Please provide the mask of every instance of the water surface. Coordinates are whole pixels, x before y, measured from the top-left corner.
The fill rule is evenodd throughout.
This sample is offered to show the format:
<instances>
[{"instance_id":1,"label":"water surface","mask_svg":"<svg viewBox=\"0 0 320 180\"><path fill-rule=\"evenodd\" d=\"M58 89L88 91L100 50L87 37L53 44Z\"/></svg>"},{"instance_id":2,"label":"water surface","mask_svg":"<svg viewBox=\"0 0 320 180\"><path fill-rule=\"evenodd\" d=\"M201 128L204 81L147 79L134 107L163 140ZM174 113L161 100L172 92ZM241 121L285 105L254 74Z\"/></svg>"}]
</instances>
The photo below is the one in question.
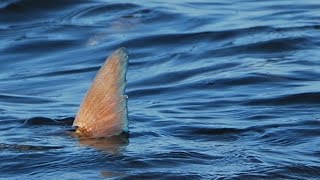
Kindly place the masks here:
<instances>
[{"instance_id":1,"label":"water surface","mask_svg":"<svg viewBox=\"0 0 320 180\"><path fill-rule=\"evenodd\" d=\"M320 22L320 2L316 0L278 0L258 1L242 0L220 1L216 0L188 1L109 1L97 0L93 1L76 0L72 1L6 0L0 3L0 179L102 179L106 178L125 179L170 179L316 179L320 177L320 90ZM130 130L130 137L122 136L109 139L81 140L70 135L72 121L86 91L107 55L119 47L126 47L130 55L127 87Z\"/></svg>"}]
</instances>

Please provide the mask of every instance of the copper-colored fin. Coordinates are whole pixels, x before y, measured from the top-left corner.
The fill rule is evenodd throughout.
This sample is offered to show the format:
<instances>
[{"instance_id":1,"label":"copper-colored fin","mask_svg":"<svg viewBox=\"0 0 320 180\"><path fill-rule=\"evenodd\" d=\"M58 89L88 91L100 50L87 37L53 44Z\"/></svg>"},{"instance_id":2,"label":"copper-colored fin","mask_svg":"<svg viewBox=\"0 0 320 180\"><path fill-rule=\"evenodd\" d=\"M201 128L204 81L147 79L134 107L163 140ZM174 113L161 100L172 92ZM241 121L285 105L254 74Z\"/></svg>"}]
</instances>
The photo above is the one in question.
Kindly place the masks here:
<instances>
[{"instance_id":1,"label":"copper-colored fin","mask_svg":"<svg viewBox=\"0 0 320 180\"><path fill-rule=\"evenodd\" d=\"M73 126L77 126L76 134L82 137L98 138L99 137L107 137L119 134L124 131L128 131L127 114L127 96L125 95L126 79L126 75L128 63L128 55L125 48L120 48L113 53L106 61L97 74L91 87L88 91L82 103L74 121Z\"/></svg>"}]
</instances>

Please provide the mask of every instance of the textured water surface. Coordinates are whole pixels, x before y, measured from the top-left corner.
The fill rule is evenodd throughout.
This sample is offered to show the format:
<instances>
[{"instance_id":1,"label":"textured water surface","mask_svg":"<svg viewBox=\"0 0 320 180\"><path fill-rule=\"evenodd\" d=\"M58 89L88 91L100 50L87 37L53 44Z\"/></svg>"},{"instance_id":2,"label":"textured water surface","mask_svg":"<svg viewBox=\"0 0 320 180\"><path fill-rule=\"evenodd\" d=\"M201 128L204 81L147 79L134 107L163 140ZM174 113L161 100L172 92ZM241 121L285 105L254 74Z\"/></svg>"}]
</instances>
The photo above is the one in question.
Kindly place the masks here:
<instances>
[{"instance_id":1,"label":"textured water surface","mask_svg":"<svg viewBox=\"0 0 320 180\"><path fill-rule=\"evenodd\" d=\"M316 179L320 177L320 26L320 0L266 0L260 1L240 0L220 1L216 0L188 1L131 1L75 0L71 1L57 0L5 0L0 3L0 178L5 179L139 179L144 178L159 179ZM118 47L126 47L130 55L127 87L130 130L129 139L126 135L105 139L84 140L72 136L72 122L81 101L93 78L107 56Z\"/></svg>"}]
</instances>

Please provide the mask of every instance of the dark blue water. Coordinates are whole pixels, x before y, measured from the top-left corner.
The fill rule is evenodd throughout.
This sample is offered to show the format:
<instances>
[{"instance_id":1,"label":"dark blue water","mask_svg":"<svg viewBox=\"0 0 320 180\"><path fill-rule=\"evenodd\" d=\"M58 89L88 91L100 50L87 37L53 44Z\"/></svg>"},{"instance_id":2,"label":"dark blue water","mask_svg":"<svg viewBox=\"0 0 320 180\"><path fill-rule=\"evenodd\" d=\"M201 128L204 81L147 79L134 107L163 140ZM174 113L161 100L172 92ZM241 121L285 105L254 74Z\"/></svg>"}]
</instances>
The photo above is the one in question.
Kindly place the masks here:
<instances>
[{"instance_id":1,"label":"dark blue water","mask_svg":"<svg viewBox=\"0 0 320 180\"><path fill-rule=\"evenodd\" d=\"M106 178L125 179L268 179L320 179L320 0L273 0L253 1L249 0L155 1L93 1L75 0L71 1L57 0L5 0L0 2L0 179L102 179ZM126 47L130 55L127 87L130 130L129 138L122 136L109 139L81 140L70 135L71 125L80 103L93 78L107 56L118 47Z\"/></svg>"}]
</instances>

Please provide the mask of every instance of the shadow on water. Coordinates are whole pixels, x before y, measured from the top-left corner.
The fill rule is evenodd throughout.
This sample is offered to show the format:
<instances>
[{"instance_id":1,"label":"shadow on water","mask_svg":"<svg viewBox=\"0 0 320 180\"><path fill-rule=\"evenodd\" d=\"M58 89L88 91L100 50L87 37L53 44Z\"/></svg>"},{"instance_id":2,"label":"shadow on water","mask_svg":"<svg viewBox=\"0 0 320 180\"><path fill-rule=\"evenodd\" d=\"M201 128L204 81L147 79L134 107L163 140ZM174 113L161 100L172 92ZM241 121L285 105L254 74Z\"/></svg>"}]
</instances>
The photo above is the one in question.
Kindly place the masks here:
<instances>
[{"instance_id":1,"label":"shadow on water","mask_svg":"<svg viewBox=\"0 0 320 180\"><path fill-rule=\"evenodd\" d=\"M63 148L64 147L56 146L38 146L40 145L35 146L31 145L15 144L10 144L0 143L0 150L4 150L17 151L22 151L20 152L27 151L43 151L59 149Z\"/></svg>"}]
</instances>

